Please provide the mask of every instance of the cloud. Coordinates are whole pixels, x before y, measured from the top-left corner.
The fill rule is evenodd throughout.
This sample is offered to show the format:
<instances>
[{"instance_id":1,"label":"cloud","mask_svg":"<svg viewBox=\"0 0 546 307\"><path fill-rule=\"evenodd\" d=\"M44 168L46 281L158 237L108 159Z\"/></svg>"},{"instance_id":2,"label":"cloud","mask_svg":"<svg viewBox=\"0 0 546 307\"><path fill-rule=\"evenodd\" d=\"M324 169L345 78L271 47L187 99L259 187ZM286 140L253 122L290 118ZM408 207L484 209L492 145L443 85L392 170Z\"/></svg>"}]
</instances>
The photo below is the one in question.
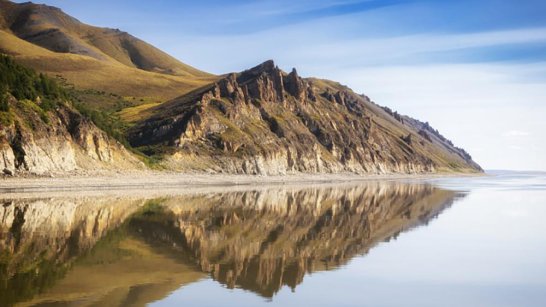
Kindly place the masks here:
<instances>
[{"instance_id":1,"label":"cloud","mask_svg":"<svg viewBox=\"0 0 546 307\"><path fill-rule=\"evenodd\" d=\"M335 25L315 21L294 27L289 26L248 34L192 36L180 38L180 44L173 43L169 48L175 55L199 67L219 73L241 70L257 63L260 59L273 58L282 64L299 67L303 72L308 71L313 74L343 67L386 66L409 64L447 63L453 60L453 51L471 56L473 49L491 47L502 50L502 46L546 43L546 27L498 31L490 31L460 34L434 34L430 33L407 35L383 38L358 38L336 37ZM218 48L210 48L211 44L215 46L222 46L222 56L218 57ZM231 61L224 61L227 57ZM495 49L489 51L494 53Z\"/></svg>"},{"instance_id":2,"label":"cloud","mask_svg":"<svg viewBox=\"0 0 546 307\"><path fill-rule=\"evenodd\" d=\"M546 42L546 28L530 28L514 30L480 32L461 34L421 34L382 38L369 39L369 38L340 41L329 41L325 43L314 44L313 48L309 48L305 55L315 59L319 59L323 57L341 59L345 57L357 58L358 62L372 65L379 61L383 62L402 57L424 53L447 51L516 44L526 44L540 42Z\"/></svg>"}]
</instances>

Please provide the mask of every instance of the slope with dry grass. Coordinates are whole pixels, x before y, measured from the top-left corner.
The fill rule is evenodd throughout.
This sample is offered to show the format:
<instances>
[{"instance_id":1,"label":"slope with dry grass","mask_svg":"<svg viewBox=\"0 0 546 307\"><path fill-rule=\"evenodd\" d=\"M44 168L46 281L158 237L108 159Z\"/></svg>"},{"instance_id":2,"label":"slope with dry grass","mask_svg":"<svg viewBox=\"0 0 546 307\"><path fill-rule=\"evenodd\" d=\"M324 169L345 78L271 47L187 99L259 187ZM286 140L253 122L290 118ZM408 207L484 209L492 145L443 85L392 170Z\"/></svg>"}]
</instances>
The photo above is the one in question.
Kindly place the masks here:
<instances>
[{"instance_id":1,"label":"slope with dry grass","mask_svg":"<svg viewBox=\"0 0 546 307\"><path fill-rule=\"evenodd\" d=\"M125 96L152 97L160 99L172 98L215 80L215 76L201 71L179 61L151 45L121 30L89 26L66 14L58 8L30 3L17 4L4 0L0 0L0 52L14 56L20 62L33 68L51 75L60 75L79 88L105 91Z\"/></svg>"}]
</instances>

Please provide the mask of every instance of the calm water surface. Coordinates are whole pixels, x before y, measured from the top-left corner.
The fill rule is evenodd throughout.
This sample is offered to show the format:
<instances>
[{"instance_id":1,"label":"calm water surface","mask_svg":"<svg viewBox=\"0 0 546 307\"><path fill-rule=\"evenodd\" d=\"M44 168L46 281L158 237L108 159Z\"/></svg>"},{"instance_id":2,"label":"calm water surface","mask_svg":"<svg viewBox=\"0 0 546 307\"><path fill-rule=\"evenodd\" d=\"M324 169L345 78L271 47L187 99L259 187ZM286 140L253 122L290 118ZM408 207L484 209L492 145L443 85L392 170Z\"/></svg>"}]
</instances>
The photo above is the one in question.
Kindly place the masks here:
<instances>
[{"instance_id":1,"label":"calm water surface","mask_svg":"<svg viewBox=\"0 0 546 307\"><path fill-rule=\"evenodd\" d=\"M106 197L71 195L25 198L0 195L0 306L45 306L374 306L546 306L546 173L491 172L488 177L438 179L425 182L375 182L326 186L276 187L208 193L166 193L160 197L132 196L128 193Z\"/></svg>"}]
</instances>

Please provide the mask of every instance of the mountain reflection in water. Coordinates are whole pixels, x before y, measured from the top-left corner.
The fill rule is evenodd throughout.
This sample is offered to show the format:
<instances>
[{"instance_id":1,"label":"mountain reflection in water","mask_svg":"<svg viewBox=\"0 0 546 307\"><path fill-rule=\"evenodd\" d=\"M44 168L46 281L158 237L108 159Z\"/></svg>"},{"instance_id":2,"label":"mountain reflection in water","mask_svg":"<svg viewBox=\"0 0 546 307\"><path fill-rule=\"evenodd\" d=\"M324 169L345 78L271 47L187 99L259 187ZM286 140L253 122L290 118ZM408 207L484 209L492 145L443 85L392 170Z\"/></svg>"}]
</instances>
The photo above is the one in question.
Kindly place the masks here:
<instances>
[{"instance_id":1,"label":"mountain reflection in water","mask_svg":"<svg viewBox=\"0 0 546 307\"><path fill-rule=\"evenodd\" d=\"M306 273L335 269L356 256L366 254L375 244L395 238L399 233L428 222L442 212L461 194L421 184L371 182L366 184L322 187L280 187L217 193L191 193L152 198L142 198L129 196L32 199L2 199L0 211L0 301L9 306L19 302L27 305L64 303L126 305L141 305L161 299L180 287L209 277L230 288L243 288L264 297L272 297L285 285L295 289L303 281Z\"/></svg>"}]
</instances>

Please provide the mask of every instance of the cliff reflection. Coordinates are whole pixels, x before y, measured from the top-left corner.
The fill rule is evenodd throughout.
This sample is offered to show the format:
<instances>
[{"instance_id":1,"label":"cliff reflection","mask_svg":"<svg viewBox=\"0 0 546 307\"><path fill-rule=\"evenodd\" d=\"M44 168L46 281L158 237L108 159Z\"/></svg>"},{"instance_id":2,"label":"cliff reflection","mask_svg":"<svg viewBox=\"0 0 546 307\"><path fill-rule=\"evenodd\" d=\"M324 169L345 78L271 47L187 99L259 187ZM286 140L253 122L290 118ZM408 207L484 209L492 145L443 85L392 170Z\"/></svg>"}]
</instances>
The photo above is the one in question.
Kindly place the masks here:
<instances>
[{"instance_id":1,"label":"cliff reflection","mask_svg":"<svg viewBox=\"0 0 546 307\"><path fill-rule=\"evenodd\" d=\"M308 188L276 188L218 193L189 194L150 199L136 199L128 197L25 200L4 200L0 212L0 300L9 304L25 301L27 305L48 302L110 303L140 305L159 299L181 286L209 276L230 288L238 287L252 291L264 297L271 297L285 285L294 288L302 282L306 273L336 268L356 256L367 253L376 243L394 238L401 232L428 222L454 201L458 194L426 185L373 182L361 185Z\"/></svg>"}]
</instances>

